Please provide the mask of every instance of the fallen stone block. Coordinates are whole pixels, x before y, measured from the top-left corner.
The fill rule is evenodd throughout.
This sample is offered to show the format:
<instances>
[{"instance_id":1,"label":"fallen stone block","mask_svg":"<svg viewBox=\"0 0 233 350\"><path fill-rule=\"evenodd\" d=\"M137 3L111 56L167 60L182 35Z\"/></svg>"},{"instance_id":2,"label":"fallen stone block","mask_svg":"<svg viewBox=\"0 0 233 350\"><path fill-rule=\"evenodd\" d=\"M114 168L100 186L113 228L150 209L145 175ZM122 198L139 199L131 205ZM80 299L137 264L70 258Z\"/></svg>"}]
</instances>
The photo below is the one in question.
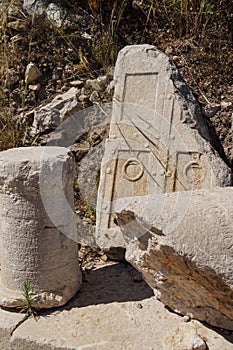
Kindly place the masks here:
<instances>
[{"instance_id":1,"label":"fallen stone block","mask_svg":"<svg viewBox=\"0 0 233 350\"><path fill-rule=\"evenodd\" d=\"M173 310L183 315L187 315L215 326L233 330L233 228L232 224L233 210L233 187L223 188L217 188L171 193L120 199L115 204L115 209L118 221L126 242L126 259L142 273L149 286L153 288L158 299Z\"/></svg>"},{"instance_id":2,"label":"fallen stone block","mask_svg":"<svg viewBox=\"0 0 233 350\"><path fill-rule=\"evenodd\" d=\"M106 251L116 247L125 247L124 239L115 221L115 214L112 206L114 201L120 198L141 196L159 193L185 191L231 185L232 181L232 172L212 145L212 140L205 120L191 91L179 74L175 66L166 55L159 51L156 47L148 45L141 45L137 46L128 46L119 52L115 70L115 92L113 100L113 109L109 137L106 143L101 169L97 208L96 239L98 245Z\"/></svg>"},{"instance_id":3,"label":"fallen stone block","mask_svg":"<svg viewBox=\"0 0 233 350\"><path fill-rule=\"evenodd\" d=\"M74 176L74 164L68 149L60 147L29 147L27 148L18 148L0 152L0 255L1 261L0 284L0 306L9 307L23 306L26 302L23 298L23 287L28 281L29 293L34 292L32 306L38 308L48 308L63 305L76 294L81 285L81 273L78 262L78 251L77 240L76 217L73 210L73 190L72 183Z\"/></svg>"}]
</instances>

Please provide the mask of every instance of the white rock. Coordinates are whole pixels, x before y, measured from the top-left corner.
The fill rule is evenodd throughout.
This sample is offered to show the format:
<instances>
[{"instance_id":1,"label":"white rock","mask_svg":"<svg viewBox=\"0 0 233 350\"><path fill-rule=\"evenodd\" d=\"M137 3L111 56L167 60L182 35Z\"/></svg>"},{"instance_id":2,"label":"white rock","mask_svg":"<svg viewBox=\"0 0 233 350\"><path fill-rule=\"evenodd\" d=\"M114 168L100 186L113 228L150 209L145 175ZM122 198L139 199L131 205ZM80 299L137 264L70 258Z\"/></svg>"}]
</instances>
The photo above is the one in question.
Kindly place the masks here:
<instances>
[{"instance_id":1,"label":"white rock","mask_svg":"<svg viewBox=\"0 0 233 350\"><path fill-rule=\"evenodd\" d=\"M62 8L60 7L54 3L51 2L48 6L46 10L47 17L52 20L56 23L58 27L61 27L62 25L63 20L64 16L65 15L64 10L60 9Z\"/></svg>"},{"instance_id":2,"label":"white rock","mask_svg":"<svg viewBox=\"0 0 233 350\"><path fill-rule=\"evenodd\" d=\"M33 91L37 91L40 90L41 86L38 82L37 84L30 84L28 87L29 89Z\"/></svg>"},{"instance_id":3,"label":"white rock","mask_svg":"<svg viewBox=\"0 0 233 350\"><path fill-rule=\"evenodd\" d=\"M118 220L126 242L126 259L141 272L149 285L154 288L157 296L163 303L181 314L190 316L218 327L229 329L233 330L233 311L232 306L233 284L233 228L232 224L233 210L233 187L217 188L154 195L119 199L114 206L118 214Z\"/></svg>"},{"instance_id":4,"label":"white rock","mask_svg":"<svg viewBox=\"0 0 233 350\"><path fill-rule=\"evenodd\" d=\"M78 94L79 90L73 86L65 93L58 95L49 103L43 106L38 107L33 111L34 115L34 119L30 133L31 135L35 135L38 133L42 133L49 129L55 129L59 125L67 118L76 112L82 109L82 104L78 100ZM30 114L33 112L29 112Z\"/></svg>"},{"instance_id":5,"label":"white rock","mask_svg":"<svg viewBox=\"0 0 233 350\"><path fill-rule=\"evenodd\" d=\"M31 14L33 13L42 14L44 11L43 5L42 1L38 0L24 0L23 3L23 7L27 12Z\"/></svg>"},{"instance_id":6,"label":"white rock","mask_svg":"<svg viewBox=\"0 0 233 350\"><path fill-rule=\"evenodd\" d=\"M41 76L41 73L38 68L34 63L30 62L27 66L26 68L25 75L25 81L28 85L29 84L37 79Z\"/></svg>"},{"instance_id":7,"label":"white rock","mask_svg":"<svg viewBox=\"0 0 233 350\"><path fill-rule=\"evenodd\" d=\"M103 91L107 86L109 78L106 76L101 76L96 79L87 79L86 82L85 86L87 89L91 89L97 91Z\"/></svg>"}]
</instances>

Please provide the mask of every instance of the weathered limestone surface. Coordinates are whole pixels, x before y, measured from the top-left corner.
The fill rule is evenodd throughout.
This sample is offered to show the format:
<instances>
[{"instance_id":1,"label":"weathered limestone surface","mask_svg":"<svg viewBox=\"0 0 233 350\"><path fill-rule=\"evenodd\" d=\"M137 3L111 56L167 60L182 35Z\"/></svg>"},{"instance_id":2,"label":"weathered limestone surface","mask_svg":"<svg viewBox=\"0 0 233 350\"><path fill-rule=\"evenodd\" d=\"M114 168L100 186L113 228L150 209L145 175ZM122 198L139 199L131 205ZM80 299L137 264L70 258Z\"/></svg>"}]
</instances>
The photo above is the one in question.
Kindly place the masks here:
<instances>
[{"instance_id":1,"label":"weathered limestone surface","mask_svg":"<svg viewBox=\"0 0 233 350\"><path fill-rule=\"evenodd\" d=\"M60 147L32 147L12 149L0 153L0 250L1 262L0 285L0 306L13 307L22 304L17 298L22 298L22 286L28 280L35 294L33 305L39 308L59 306L64 304L77 292L81 285L81 272L78 264L77 235L75 215L73 211L73 191L72 184L74 172L73 160L68 153L68 149Z\"/></svg>"},{"instance_id":2,"label":"weathered limestone surface","mask_svg":"<svg viewBox=\"0 0 233 350\"><path fill-rule=\"evenodd\" d=\"M175 66L168 57L151 45L140 45L138 46L127 46L119 53L115 71L115 93L113 103L113 110L109 138L106 143L105 153L102 164L97 209L96 240L100 247L107 249L113 247L124 247L124 240L121 233L114 220L115 216L112 205L113 201L125 197L134 197L151 194L182 191L230 185L232 173L228 167L211 144L211 138L205 120L191 91L179 74Z\"/></svg>"},{"instance_id":3,"label":"weathered limestone surface","mask_svg":"<svg viewBox=\"0 0 233 350\"><path fill-rule=\"evenodd\" d=\"M30 133L33 136L39 133L43 133L47 130L55 129L66 119L82 109L82 104L78 100L78 95L79 89L72 87L65 93L58 95L49 103L44 106L41 106L30 112L26 114L26 118L33 118L33 123L31 128Z\"/></svg>"},{"instance_id":4,"label":"weathered limestone surface","mask_svg":"<svg viewBox=\"0 0 233 350\"><path fill-rule=\"evenodd\" d=\"M203 340L199 334L198 335L198 330L194 327L190 327L188 333L186 330L186 326L176 328L173 332L168 333L166 337L164 339L163 346L163 350L208 350L207 345L204 339Z\"/></svg>"},{"instance_id":5,"label":"weathered limestone surface","mask_svg":"<svg viewBox=\"0 0 233 350\"><path fill-rule=\"evenodd\" d=\"M13 314L7 311L3 310L0 309L0 349L3 350L9 350L9 345L11 337L11 333L17 324L22 321L25 316L25 315L17 313Z\"/></svg>"},{"instance_id":6,"label":"weathered limestone surface","mask_svg":"<svg viewBox=\"0 0 233 350\"><path fill-rule=\"evenodd\" d=\"M29 318L14 331L11 338L9 333L23 316L16 313L0 310L0 350L79 350L83 349L100 350L118 349L131 350L139 349L144 350L194 350L196 345L206 343L206 350L233 350L233 332L227 331L221 332L213 330L197 321L184 322L184 318L168 311L153 295L152 290L141 280L138 272L130 265L123 263L114 263L109 261L90 271L87 275L87 280L83 282L82 289L69 303L58 311L45 313L35 319ZM176 348L177 341L181 342Z\"/></svg>"},{"instance_id":7,"label":"weathered limestone surface","mask_svg":"<svg viewBox=\"0 0 233 350\"><path fill-rule=\"evenodd\" d=\"M172 193L159 195L137 197L119 200L115 207L119 223L126 242L126 259L141 272L149 285L155 289L156 296L166 305L183 315L187 314L197 319L219 327L233 330L233 228L232 224L233 210L233 187L218 188Z\"/></svg>"},{"instance_id":8,"label":"weathered limestone surface","mask_svg":"<svg viewBox=\"0 0 233 350\"><path fill-rule=\"evenodd\" d=\"M48 317L30 318L16 329L7 348L1 347L1 350L65 350L79 350L83 349L100 350L133 350L137 349L146 350L188 350L201 349L194 346L206 343L205 350L233 350L233 340L232 335L214 331L197 321L184 322L183 318L174 313L169 312L152 294L153 293L146 284L138 279L138 275L131 265L108 262L89 272L78 295L71 300L67 306L57 312L49 313ZM0 311L0 327L5 315ZM176 347L177 340L181 343ZM16 314L10 313L11 318Z\"/></svg>"}]
</instances>

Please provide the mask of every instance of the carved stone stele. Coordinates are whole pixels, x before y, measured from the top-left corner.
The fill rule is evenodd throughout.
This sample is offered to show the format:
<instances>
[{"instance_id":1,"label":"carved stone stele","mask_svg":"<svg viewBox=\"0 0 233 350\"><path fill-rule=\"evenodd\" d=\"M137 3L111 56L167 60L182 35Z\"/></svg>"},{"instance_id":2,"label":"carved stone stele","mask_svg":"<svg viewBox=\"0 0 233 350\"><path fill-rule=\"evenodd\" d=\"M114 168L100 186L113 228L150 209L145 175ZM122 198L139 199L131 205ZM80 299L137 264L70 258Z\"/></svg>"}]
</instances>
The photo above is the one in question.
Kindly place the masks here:
<instances>
[{"instance_id":1,"label":"carved stone stele","mask_svg":"<svg viewBox=\"0 0 233 350\"><path fill-rule=\"evenodd\" d=\"M74 296L81 286L81 273L78 262L78 248L75 240L77 237L75 215L73 211L73 189L72 184L74 172L74 163L66 148L58 147L29 147L6 150L0 153L0 252L1 262L0 285L0 305L7 307L15 307L23 304L17 299L22 298L22 289L25 282L29 282L34 295L33 307L42 308L48 308L65 304L70 298Z\"/></svg>"},{"instance_id":2,"label":"carved stone stele","mask_svg":"<svg viewBox=\"0 0 233 350\"><path fill-rule=\"evenodd\" d=\"M184 191L230 185L232 172L212 145L212 140L205 120L201 113L199 106L191 91L179 74L175 66L168 57L153 46L148 45L126 46L119 54L116 65L114 78L115 82L115 91L113 101L113 108L109 138L106 143L105 152L102 164L97 206L96 240L101 248L107 249L125 246L121 232L116 223L113 207L114 201L120 198L132 196L132 197L160 193Z\"/></svg>"}]
</instances>

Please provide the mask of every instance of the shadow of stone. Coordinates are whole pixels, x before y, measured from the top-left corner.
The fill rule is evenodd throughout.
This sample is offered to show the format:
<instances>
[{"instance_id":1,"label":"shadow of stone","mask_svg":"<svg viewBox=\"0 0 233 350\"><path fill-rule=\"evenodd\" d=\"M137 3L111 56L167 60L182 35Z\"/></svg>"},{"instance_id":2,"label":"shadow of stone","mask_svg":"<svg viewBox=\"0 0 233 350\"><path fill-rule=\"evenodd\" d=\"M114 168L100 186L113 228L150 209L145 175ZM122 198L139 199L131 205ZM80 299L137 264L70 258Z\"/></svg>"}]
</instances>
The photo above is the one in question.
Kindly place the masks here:
<instances>
[{"instance_id":1,"label":"shadow of stone","mask_svg":"<svg viewBox=\"0 0 233 350\"><path fill-rule=\"evenodd\" d=\"M86 272L81 289L76 295L63 309L69 310L76 307L84 307L91 305L103 304L116 302L139 301L154 296L152 289L144 282L139 272L130 265L126 263L118 263L107 266Z\"/></svg>"}]
</instances>

